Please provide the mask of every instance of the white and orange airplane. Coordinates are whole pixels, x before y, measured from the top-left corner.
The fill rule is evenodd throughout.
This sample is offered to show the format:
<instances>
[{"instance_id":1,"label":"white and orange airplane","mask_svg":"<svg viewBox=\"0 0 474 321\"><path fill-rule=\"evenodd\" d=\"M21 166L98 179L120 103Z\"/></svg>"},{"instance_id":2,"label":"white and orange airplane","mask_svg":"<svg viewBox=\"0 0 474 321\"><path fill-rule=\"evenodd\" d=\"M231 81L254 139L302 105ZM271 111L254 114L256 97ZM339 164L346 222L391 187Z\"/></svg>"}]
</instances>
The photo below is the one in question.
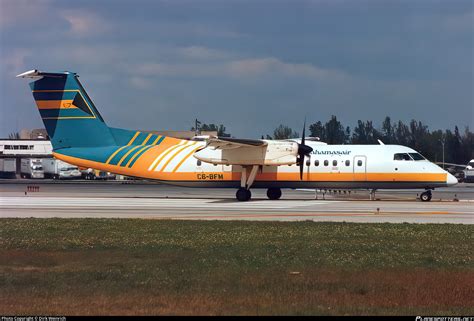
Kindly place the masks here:
<instances>
[{"instance_id":1,"label":"white and orange airplane","mask_svg":"<svg viewBox=\"0 0 474 321\"><path fill-rule=\"evenodd\" d=\"M251 200L250 188L266 188L268 198L274 200L281 198L281 188L348 189L426 189L419 198L423 201L431 201L431 189L457 184L456 178L438 166L430 162L411 148L395 145L330 145L304 137L304 130L301 140L263 140L210 137L204 140L184 140L142 132L108 127L79 81L77 74L69 72L43 72L32 70L16 76L35 80L29 83L40 114L52 143L54 157L77 166L101 170L123 175L155 180L176 185L194 187L222 187L237 188L236 198L240 201Z\"/></svg>"}]
</instances>

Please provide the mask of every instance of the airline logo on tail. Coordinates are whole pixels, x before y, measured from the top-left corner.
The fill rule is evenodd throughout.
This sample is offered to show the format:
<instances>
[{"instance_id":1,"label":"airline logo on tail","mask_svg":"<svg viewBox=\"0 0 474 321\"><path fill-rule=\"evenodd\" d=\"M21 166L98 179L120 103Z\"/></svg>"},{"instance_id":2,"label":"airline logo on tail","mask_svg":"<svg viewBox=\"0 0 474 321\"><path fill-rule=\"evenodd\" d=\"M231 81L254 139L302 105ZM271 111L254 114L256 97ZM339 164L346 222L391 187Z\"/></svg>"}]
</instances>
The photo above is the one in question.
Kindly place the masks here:
<instances>
[{"instance_id":1,"label":"airline logo on tail","mask_svg":"<svg viewBox=\"0 0 474 321\"><path fill-rule=\"evenodd\" d=\"M33 95L37 106L43 119L67 119L90 118L96 118L90 106L84 98L79 90L33 90Z\"/></svg>"}]
</instances>

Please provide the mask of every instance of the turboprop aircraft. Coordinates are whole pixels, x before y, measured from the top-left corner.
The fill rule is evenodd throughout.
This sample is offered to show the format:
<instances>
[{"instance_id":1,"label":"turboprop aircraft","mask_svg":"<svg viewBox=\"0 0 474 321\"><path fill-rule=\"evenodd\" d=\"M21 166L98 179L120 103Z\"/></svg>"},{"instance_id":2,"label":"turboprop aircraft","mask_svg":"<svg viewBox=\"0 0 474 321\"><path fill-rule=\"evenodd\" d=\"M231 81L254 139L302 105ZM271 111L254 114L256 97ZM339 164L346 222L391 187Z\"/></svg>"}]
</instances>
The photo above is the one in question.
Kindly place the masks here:
<instances>
[{"instance_id":1,"label":"turboprop aircraft","mask_svg":"<svg viewBox=\"0 0 474 321\"><path fill-rule=\"evenodd\" d=\"M456 178L428 160L411 148L395 145L331 145L305 138L304 128L302 138L297 140L269 140L210 137L202 141L178 139L141 131L112 128L107 125L81 84L77 73L67 72L43 72L32 70L21 74L16 77L33 79L30 86L42 119L52 143L54 157L77 166L105 171L123 175L155 180L176 185L193 187L222 187L237 188L236 198L240 201L251 200L250 188L266 188L268 198L274 200L281 198L281 188L354 189L426 189L419 199L430 202L432 189L457 184Z\"/></svg>"}]
</instances>

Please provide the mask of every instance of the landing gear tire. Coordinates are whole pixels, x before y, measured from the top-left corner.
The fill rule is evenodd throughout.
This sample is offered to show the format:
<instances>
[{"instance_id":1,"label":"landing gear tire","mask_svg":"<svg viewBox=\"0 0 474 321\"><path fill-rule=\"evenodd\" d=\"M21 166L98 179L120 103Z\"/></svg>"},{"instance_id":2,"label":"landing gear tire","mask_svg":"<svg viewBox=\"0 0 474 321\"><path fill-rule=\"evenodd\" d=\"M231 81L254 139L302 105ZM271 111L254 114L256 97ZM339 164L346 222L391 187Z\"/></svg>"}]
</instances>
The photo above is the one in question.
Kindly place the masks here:
<instances>
[{"instance_id":1,"label":"landing gear tire","mask_svg":"<svg viewBox=\"0 0 474 321\"><path fill-rule=\"evenodd\" d=\"M236 193L236 197L238 201L247 201L251 199L251 194L250 190L243 188L239 188Z\"/></svg>"},{"instance_id":2,"label":"landing gear tire","mask_svg":"<svg viewBox=\"0 0 474 321\"><path fill-rule=\"evenodd\" d=\"M267 197L271 200L277 200L281 198L282 193L280 188L269 188L267 191Z\"/></svg>"},{"instance_id":3,"label":"landing gear tire","mask_svg":"<svg viewBox=\"0 0 474 321\"><path fill-rule=\"evenodd\" d=\"M432 195L431 191L425 191L427 192L423 192L420 196L420 200L424 202L427 202L431 200L432 199Z\"/></svg>"}]
</instances>

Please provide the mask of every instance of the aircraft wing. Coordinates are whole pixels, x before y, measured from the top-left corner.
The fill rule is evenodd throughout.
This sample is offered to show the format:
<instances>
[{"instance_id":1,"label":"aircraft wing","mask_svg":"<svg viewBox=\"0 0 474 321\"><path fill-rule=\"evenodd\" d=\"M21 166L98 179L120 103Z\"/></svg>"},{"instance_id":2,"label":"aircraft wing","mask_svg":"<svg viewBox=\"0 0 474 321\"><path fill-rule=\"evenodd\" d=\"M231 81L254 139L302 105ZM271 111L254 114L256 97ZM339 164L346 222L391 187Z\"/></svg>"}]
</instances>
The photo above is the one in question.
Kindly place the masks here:
<instances>
[{"instance_id":1,"label":"aircraft wing","mask_svg":"<svg viewBox=\"0 0 474 321\"><path fill-rule=\"evenodd\" d=\"M466 165L459 164L449 163L444 163L445 166L455 167L462 168L466 168ZM440 166L444 165L443 164L443 162L433 162L436 164Z\"/></svg>"},{"instance_id":2,"label":"aircraft wing","mask_svg":"<svg viewBox=\"0 0 474 321\"><path fill-rule=\"evenodd\" d=\"M233 138L223 137L217 137L215 138L208 138L206 147L212 147L215 149L220 149L224 150L229 149L233 149L241 147L261 147L269 145L267 142L262 140L244 139Z\"/></svg>"},{"instance_id":3,"label":"aircraft wing","mask_svg":"<svg viewBox=\"0 0 474 321\"><path fill-rule=\"evenodd\" d=\"M194 157L205 162L214 164L237 165L271 165L273 166L295 164L297 160L298 151L299 147L298 143L289 141L242 139L222 137L212 137L207 140L207 145L203 148L195 152Z\"/></svg>"}]
</instances>

